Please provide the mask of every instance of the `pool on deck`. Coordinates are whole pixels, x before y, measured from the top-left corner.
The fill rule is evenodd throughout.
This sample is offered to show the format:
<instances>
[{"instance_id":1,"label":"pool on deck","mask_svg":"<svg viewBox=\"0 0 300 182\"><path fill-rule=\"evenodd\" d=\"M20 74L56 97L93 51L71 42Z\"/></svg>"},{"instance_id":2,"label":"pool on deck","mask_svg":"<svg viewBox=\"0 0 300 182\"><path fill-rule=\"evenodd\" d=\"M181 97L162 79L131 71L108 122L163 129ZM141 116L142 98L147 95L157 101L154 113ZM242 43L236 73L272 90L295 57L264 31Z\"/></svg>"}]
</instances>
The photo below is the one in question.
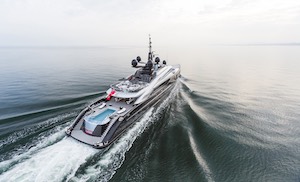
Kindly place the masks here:
<instances>
[{"instance_id":1,"label":"pool on deck","mask_svg":"<svg viewBox=\"0 0 300 182\"><path fill-rule=\"evenodd\" d=\"M104 121L104 119L114 113L116 110L112 109L107 109L97 115L96 116L88 117L88 122L95 124L101 124L102 121Z\"/></svg>"},{"instance_id":2,"label":"pool on deck","mask_svg":"<svg viewBox=\"0 0 300 182\"><path fill-rule=\"evenodd\" d=\"M108 108L102 112L94 116L88 116L84 118L85 130L86 133L92 134L95 129L97 126L98 125L107 124L105 123L104 123L106 118L113 114L116 110Z\"/></svg>"}]
</instances>

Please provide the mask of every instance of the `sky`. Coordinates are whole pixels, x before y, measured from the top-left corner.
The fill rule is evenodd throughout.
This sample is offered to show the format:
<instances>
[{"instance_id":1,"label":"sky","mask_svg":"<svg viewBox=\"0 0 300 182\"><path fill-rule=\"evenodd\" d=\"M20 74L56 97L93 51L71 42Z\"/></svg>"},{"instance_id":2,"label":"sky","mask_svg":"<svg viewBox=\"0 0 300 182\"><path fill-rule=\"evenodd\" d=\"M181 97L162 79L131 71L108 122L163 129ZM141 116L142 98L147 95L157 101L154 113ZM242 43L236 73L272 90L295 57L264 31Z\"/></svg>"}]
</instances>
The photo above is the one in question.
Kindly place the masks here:
<instances>
[{"instance_id":1,"label":"sky","mask_svg":"<svg viewBox=\"0 0 300 182\"><path fill-rule=\"evenodd\" d=\"M0 0L0 46L91 46L124 45L138 46L147 44L149 34L161 45L174 45L178 44L195 46L205 44L261 44L294 43L300 43L300 0L294 0L50 0Z\"/></svg>"}]
</instances>

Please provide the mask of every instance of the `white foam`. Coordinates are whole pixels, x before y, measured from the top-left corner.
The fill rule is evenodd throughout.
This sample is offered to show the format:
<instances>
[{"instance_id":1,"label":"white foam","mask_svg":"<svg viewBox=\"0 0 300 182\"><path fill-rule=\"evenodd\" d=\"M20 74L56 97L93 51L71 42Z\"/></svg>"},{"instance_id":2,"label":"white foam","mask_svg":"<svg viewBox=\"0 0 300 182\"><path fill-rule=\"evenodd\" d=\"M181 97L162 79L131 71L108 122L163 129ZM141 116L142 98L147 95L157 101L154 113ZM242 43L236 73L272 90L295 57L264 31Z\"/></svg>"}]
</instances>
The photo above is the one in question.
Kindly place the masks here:
<instances>
[{"instance_id":1,"label":"white foam","mask_svg":"<svg viewBox=\"0 0 300 182\"><path fill-rule=\"evenodd\" d=\"M32 147L27 151L23 153L19 154L14 154L14 156L9 160L4 161L0 163L0 168L3 172L12 166L29 158L40 150L62 139L65 135L65 133L62 127L58 127L56 128L57 132L53 134L48 137L45 137L43 136L39 138L40 141L33 147Z\"/></svg>"},{"instance_id":2,"label":"white foam","mask_svg":"<svg viewBox=\"0 0 300 182\"><path fill-rule=\"evenodd\" d=\"M16 142L16 141L34 133L38 130L45 127L56 124L57 123L65 119L74 115L75 113L76 112L71 112L73 113L70 113L59 115L53 118L48 119L43 122L37 124L31 127L23 129L23 130L16 132L14 132L7 137L3 140L0 141L0 147Z\"/></svg>"},{"instance_id":3,"label":"white foam","mask_svg":"<svg viewBox=\"0 0 300 182\"><path fill-rule=\"evenodd\" d=\"M68 179L73 176L82 163L83 164L89 156L91 156L98 151L89 146L82 144L70 138L66 138L54 144L41 150L30 158L21 163L17 164L11 169L0 176L0 181L7 181L5 182L14 181L22 181L20 182L33 181L39 182L48 181L62 181Z\"/></svg>"}]
</instances>

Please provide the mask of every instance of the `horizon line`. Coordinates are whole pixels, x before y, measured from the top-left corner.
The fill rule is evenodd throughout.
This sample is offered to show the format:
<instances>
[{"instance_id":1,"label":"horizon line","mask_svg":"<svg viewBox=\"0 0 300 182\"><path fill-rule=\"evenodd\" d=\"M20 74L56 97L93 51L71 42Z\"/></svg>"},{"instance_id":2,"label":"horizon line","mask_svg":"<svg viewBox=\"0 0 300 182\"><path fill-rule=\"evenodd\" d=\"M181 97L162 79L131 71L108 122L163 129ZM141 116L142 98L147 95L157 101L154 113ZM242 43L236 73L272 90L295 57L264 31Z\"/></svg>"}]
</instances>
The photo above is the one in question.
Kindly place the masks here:
<instances>
[{"instance_id":1,"label":"horizon line","mask_svg":"<svg viewBox=\"0 0 300 182\"><path fill-rule=\"evenodd\" d=\"M149 46L135 45L10 45L4 46L6 45L0 45L0 48L101 48L144 48ZM201 44L199 45L216 46L300 46L300 42L295 42L293 43L215 43Z\"/></svg>"}]
</instances>

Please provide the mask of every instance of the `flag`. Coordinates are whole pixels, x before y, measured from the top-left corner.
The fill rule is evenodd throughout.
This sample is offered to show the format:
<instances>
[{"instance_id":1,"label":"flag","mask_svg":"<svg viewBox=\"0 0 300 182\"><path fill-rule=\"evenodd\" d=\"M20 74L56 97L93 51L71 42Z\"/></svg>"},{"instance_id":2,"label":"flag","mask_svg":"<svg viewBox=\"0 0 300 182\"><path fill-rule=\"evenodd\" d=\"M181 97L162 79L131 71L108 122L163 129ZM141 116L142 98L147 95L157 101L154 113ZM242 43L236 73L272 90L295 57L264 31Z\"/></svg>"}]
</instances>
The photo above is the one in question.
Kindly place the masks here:
<instances>
[{"instance_id":1,"label":"flag","mask_svg":"<svg viewBox=\"0 0 300 182\"><path fill-rule=\"evenodd\" d=\"M113 89L112 90L108 95L106 99L108 102L110 100L113 95L114 95L116 91Z\"/></svg>"}]
</instances>

